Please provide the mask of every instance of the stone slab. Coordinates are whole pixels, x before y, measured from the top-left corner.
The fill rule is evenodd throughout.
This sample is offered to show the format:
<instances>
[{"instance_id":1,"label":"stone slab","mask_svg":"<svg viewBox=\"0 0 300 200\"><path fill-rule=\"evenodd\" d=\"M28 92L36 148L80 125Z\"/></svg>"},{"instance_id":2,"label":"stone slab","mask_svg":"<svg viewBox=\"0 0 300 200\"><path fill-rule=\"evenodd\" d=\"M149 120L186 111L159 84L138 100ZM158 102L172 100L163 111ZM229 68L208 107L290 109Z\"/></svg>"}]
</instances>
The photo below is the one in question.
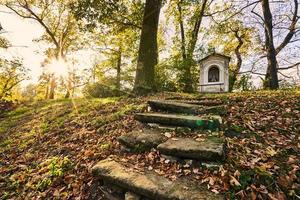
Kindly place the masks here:
<instances>
[{"instance_id":1,"label":"stone slab","mask_svg":"<svg viewBox=\"0 0 300 200\"><path fill-rule=\"evenodd\" d=\"M136 194L132 192L126 192L125 195L125 200L140 200L141 198L141 196Z\"/></svg>"},{"instance_id":2,"label":"stone slab","mask_svg":"<svg viewBox=\"0 0 300 200\"><path fill-rule=\"evenodd\" d=\"M181 102L161 100L149 100L148 103L152 110L157 111L165 111L173 113L177 113L196 114L194 115L203 114L226 114L226 110L224 105L212 106L210 107L191 104Z\"/></svg>"},{"instance_id":3,"label":"stone slab","mask_svg":"<svg viewBox=\"0 0 300 200\"><path fill-rule=\"evenodd\" d=\"M209 139L204 140L206 141L196 141L195 139L189 138L171 138L165 142L159 145L158 145L157 149L163 154L183 158L187 158L204 161L218 161L223 160L225 156L225 152L224 145L223 141L217 138Z\"/></svg>"},{"instance_id":4,"label":"stone slab","mask_svg":"<svg viewBox=\"0 0 300 200\"><path fill-rule=\"evenodd\" d=\"M199 117L197 116L185 115L167 114L157 113L139 113L135 115L135 119L141 122L146 123L155 123L174 126L181 126L188 127L194 129L211 130L213 131L219 129L222 122L222 120L220 116L214 115L206 115Z\"/></svg>"},{"instance_id":5,"label":"stone slab","mask_svg":"<svg viewBox=\"0 0 300 200\"><path fill-rule=\"evenodd\" d=\"M147 126L149 126L151 128L158 130L163 133L166 132L175 132L177 134L185 134L190 133L193 131L188 127L184 127L172 126L162 125L154 123L148 123Z\"/></svg>"},{"instance_id":6,"label":"stone slab","mask_svg":"<svg viewBox=\"0 0 300 200\"><path fill-rule=\"evenodd\" d=\"M150 150L151 148L155 148L160 144L167 140L167 137L157 132L151 131L150 130L146 132L144 131L135 131L124 134L119 137L118 138L118 142L128 148L132 151L137 152L142 152Z\"/></svg>"},{"instance_id":7,"label":"stone slab","mask_svg":"<svg viewBox=\"0 0 300 200\"><path fill-rule=\"evenodd\" d=\"M190 104L200 105L207 106L213 106L222 105L223 103L223 101L218 99L205 99L203 100L189 100L179 101L177 102L182 102Z\"/></svg>"},{"instance_id":8,"label":"stone slab","mask_svg":"<svg viewBox=\"0 0 300 200\"><path fill-rule=\"evenodd\" d=\"M92 169L93 176L97 176L111 183L123 188L150 199L169 200L221 200L225 198L221 195L215 194L209 191L204 187L200 187L190 180L190 181L179 179L173 182L166 178L158 175L152 172L147 172L141 173L131 170L133 169L122 164L112 160L107 159L99 162Z\"/></svg>"}]
</instances>

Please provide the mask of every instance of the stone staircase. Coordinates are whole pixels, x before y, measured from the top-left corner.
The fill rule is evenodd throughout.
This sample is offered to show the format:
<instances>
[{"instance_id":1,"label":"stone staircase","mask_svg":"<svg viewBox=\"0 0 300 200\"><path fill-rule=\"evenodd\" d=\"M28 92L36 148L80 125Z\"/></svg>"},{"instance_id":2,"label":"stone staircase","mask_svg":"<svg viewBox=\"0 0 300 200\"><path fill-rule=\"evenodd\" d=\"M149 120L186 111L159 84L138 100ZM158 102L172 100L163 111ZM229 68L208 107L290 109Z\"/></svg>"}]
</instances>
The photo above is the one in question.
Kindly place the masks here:
<instances>
[{"instance_id":1,"label":"stone staircase","mask_svg":"<svg viewBox=\"0 0 300 200\"><path fill-rule=\"evenodd\" d=\"M177 100L152 100L147 102L151 109L151 112L145 113L139 113L135 115L135 119L145 124L145 129L141 130L137 130L123 135L118 138L119 143L123 146L124 150L136 153L148 151L154 148L158 150L161 155L172 158L176 161L184 159L188 159L196 161L206 166L218 166L225 158L225 149L224 140L212 133L217 133L221 129L222 121L221 115L226 115L226 110L221 101L217 100L211 101L192 101L184 102ZM172 181L151 171L147 170L142 173L134 171L134 168L120 162L117 162L111 159L106 159L101 161L92 168L93 174L105 181L110 185L118 186L122 191L126 192L125 199L138 199L201 200L225 199L222 195L211 192L204 187L193 181L182 178ZM199 132L209 135L203 139L197 140L193 134L199 134ZM173 132L173 135L167 134L165 130Z\"/></svg>"}]
</instances>

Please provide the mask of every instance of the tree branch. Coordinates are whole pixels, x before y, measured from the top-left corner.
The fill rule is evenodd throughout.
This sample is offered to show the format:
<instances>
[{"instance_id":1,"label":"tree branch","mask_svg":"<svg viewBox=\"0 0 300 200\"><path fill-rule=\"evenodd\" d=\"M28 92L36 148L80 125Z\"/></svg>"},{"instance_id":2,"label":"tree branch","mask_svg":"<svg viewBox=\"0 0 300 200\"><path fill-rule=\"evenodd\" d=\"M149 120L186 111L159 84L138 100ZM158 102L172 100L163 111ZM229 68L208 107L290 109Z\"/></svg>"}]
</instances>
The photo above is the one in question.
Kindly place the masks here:
<instances>
[{"instance_id":1,"label":"tree branch","mask_svg":"<svg viewBox=\"0 0 300 200\"><path fill-rule=\"evenodd\" d=\"M278 68L278 70L285 70L290 69L295 67L300 66L300 62L298 62L294 64L287 67Z\"/></svg>"},{"instance_id":2,"label":"tree branch","mask_svg":"<svg viewBox=\"0 0 300 200\"><path fill-rule=\"evenodd\" d=\"M294 1L295 6L293 16L291 23L289 27L289 31L282 42L276 49L276 54L278 54L291 40L295 33L296 26L298 19L299 21L298 12L298 2L299 1L295 0Z\"/></svg>"}]
</instances>

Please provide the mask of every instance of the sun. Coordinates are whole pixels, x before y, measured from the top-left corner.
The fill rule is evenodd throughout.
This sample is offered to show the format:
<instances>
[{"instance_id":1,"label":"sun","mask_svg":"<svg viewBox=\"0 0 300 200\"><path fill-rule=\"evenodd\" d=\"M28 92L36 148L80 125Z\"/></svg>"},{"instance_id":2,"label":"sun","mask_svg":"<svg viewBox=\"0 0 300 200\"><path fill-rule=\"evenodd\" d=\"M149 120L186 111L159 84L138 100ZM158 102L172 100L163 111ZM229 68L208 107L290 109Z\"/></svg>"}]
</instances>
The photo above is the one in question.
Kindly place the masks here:
<instances>
[{"instance_id":1,"label":"sun","mask_svg":"<svg viewBox=\"0 0 300 200\"><path fill-rule=\"evenodd\" d=\"M57 76L67 77L68 75L69 69L70 71L70 67L69 65L65 60L61 59L53 59L47 66L48 69L50 73L52 73L56 75Z\"/></svg>"}]
</instances>

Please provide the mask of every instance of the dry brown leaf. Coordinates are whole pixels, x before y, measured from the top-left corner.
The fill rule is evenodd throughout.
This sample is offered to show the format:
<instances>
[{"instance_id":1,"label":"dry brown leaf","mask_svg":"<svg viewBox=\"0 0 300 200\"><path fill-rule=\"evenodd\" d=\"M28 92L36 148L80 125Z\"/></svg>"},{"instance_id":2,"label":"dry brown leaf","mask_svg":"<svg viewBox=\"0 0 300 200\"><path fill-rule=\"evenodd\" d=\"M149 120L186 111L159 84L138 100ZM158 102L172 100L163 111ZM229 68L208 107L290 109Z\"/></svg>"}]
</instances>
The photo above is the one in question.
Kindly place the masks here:
<instances>
[{"instance_id":1,"label":"dry brown leaf","mask_svg":"<svg viewBox=\"0 0 300 200\"><path fill-rule=\"evenodd\" d=\"M241 186L241 185L237 179L233 176L230 176L231 180L230 178L230 184L233 186Z\"/></svg>"}]
</instances>

